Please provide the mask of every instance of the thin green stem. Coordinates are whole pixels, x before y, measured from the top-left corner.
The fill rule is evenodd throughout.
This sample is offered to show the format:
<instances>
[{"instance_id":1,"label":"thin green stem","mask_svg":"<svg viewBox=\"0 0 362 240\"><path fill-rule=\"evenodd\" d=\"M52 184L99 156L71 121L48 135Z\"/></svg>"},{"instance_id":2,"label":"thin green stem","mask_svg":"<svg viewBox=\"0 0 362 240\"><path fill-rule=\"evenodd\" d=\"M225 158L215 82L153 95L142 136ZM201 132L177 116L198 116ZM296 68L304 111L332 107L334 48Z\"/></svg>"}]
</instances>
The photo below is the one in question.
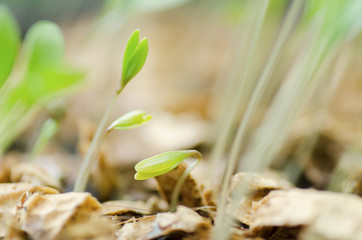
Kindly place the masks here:
<instances>
[{"instance_id":1,"label":"thin green stem","mask_svg":"<svg viewBox=\"0 0 362 240\"><path fill-rule=\"evenodd\" d=\"M190 164L182 174L180 178L178 180L174 189L171 197L170 210L170 211L175 213L178 202L178 198L182 187L185 181L185 180L190 173L196 166L201 160L202 158L201 154L197 154L195 161Z\"/></svg>"},{"instance_id":2,"label":"thin green stem","mask_svg":"<svg viewBox=\"0 0 362 240\"><path fill-rule=\"evenodd\" d=\"M80 171L75 182L73 191L77 192L81 192L85 191L86 185L89 178L90 173L96 162L101 144L106 134L107 124L111 111L114 105L116 100L123 88L116 91L111 100L110 104L109 104L105 113L99 125L95 135L88 150L84 159L81 166Z\"/></svg>"}]
</instances>

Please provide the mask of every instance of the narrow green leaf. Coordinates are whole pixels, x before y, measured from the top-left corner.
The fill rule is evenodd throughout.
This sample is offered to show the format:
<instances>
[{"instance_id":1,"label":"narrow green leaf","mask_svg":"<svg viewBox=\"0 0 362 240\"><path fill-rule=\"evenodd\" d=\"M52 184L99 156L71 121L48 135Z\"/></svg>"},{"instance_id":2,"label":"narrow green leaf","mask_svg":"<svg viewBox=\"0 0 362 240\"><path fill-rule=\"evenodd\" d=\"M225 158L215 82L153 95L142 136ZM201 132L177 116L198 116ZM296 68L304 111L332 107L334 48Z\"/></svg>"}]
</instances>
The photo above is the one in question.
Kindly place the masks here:
<instances>
[{"instance_id":1,"label":"narrow green leaf","mask_svg":"<svg viewBox=\"0 0 362 240\"><path fill-rule=\"evenodd\" d=\"M126 70L124 81L124 86L137 74L138 74L144 65L148 54L148 42L146 38L144 38L139 44L135 50L131 58Z\"/></svg>"},{"instance_id":2,"label":"narrow green leaf","mask_svg":"<svg viewBox=\"0 0 362 240\"><path fill-rule=\"evenodd\" d=\"M136 172L135 179L138 180L143 180L149 178L158 176L168 172L172 170L178 166L181 162L188 158L201 158L201 154L195 150L181 150L179 151L172 151L163 153L141 161L135 167Z\"/></svg>"},{"instance_id":3,"label":"narrow green leaf","mask_svg":"<svg viewBox=\"0 0 362 240\"><path fill-rule=\"evenodd\" d=\"M58 26L56 24L46 21L40 21L33 25L30 29L26 35L24 44L24 48L27 67L27 70L31 72L38 72L49 67L57 66L61 63L64 53L64 41L62 33Z\"/></svg>"},{"instance_id":4,"label":"narrow green leaf","mask_svg":"<svg viewBox=\"0 0 362 240\"><path fill-rule=\"evenodd\" d=\"M121 85L123 81L124 82L126 71L128 67L127 67L130 61L133 54L139 43L139 31L137 28L132 34L129 39L127 43L127 44L124 55L123 60L122 74L122 78ZM125 83L124 85L126 85Z\"/></svg>"},{"instance_id":5,"label":"narrow green leaf","mask_svg":"<svg viewBox=\"0 0 362 240\"><path fill-rule=\"evenodd\" d=\"M0 5L0 89L10 74L17 56L20 40L20 34L19 28L15 20L9 11L4 5Z\"/></svg>"},{"instance_id":6,"label":"narrow green leaf","mask_svg":"<svg viewBox=\"0 0 362 240\"><path fill-rule=\"evenodd\" d=\"M107 131L117 130L121 130L130 129L136 128L145 124L152 119L152 115L148 115L145 111L141 110L135 110L128 113L127 113L116 120L109 126Z\"/></svg>"}]
</instances>

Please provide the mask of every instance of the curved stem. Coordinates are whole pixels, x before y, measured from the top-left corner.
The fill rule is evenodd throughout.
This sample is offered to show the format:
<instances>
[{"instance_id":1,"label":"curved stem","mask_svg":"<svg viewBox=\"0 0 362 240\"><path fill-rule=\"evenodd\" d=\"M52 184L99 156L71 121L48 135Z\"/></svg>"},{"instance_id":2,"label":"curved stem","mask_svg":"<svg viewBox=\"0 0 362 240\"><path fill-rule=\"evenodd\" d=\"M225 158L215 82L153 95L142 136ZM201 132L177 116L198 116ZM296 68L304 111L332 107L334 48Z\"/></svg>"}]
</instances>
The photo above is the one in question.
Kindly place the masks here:
<instances>
[{"instance_id":1,"label":"curved stem","mask_svg":"<svg viewBox=\"0 0 362 240\"><path fill-rule=\"evenodd\" d=\"M172 194L171 198L170 209L171 212L175 212L178 203L178 199L181 189L186 178L190 173L196 166L200 161L202 158L201 154L197 154L195 161L190 164L182 174L178 181L177 182Z\"/></svg>"},{"instance_id":2,"label":"curved stem","mask_svg":"<svg viewBox=\"0 0 362 240\"><path fill-rule=\"evenodd\" d=\"M118 96L122 89L121 90L117 90L113 96L111 101L107 108L107 109L98 127L94 137L83 161L73 189L73 191L77 192L81 192L85 191L86 185L89 178L90 173L96 162L99 151L102 141L106 135L107 123L111 111Z\"/></svg>"}]
</instances>

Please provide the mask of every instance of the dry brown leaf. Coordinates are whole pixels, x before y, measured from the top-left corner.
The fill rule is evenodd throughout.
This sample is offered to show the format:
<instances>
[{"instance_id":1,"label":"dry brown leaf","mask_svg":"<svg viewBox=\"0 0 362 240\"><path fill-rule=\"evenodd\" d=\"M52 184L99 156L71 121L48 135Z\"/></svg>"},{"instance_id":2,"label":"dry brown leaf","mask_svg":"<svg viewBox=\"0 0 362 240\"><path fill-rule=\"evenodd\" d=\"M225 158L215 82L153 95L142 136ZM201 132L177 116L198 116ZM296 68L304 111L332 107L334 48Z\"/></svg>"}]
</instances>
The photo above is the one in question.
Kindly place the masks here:
<instances>
[{"instance_id":1,"label":"dry brown leaf","mask_svg":"<svg viewBox=\"0 0 362 240\"><path fill-rule=\"evenodd\" d=\"M51 187L55 188L59 190L61 189L61 184L59 180L54 178L46 171L40 166L29 163L19 163L11 169L10 180L15 183L20 182L24 182L32 184Z\"/></svg>"},{"instance_id":2,"label":"dry brown leaf","mask_svg":"<svg viewBox=\"0 0 362 240\"><path fill-rule=\"evenodd\" d=\"M118 223L126 221L132 218L133 217L138 218L155 213L155 212L150 210L147 204L142 201L133 201L119 200L117 201L109 201L102 204L103 206L103 215L112 220L113 223Z\"/></svg>"},{"instance_id":3,"label":"dry brown leaf","mask_svg":"<svg viewBox=\"0 0 362 240\"><path fill-rule=\"evenodd\" d=\"M18 207L21 206L25 198L35 193L44 194L54 194L59 192L54 189L46 187L36 186L30 184L24 183L19 183L17 184L11 183L7 184L0 184L0 237L4 237L6 235L8 227L14 220L16 212Z\"/></svg>"},{"instance_id":4,"label":"dry brown leaf","mask_svg":"<svg viewBox=\"0 0 362 240\"><path fill-rule=\"evenodd\" d=\"M0 165L0 183L9 183L10 181L10 177L11 169L15 167L20 161L21 160L21 156L19 153L11 152L9 153L8 153L3 157L1 158Z\"/></svg>"},{"instance_id":5,"label":"dry brown leaf","mask_svg":"<svg viewBox=\"0 0 362 240\"><path fill-rule=\"evenodd\" d=\"M155 177L159 185L158 189L161 196L163 198L168 202L170 202L173 191L177 182L187 167L186 163L182 162L182 163L178 165L175 169L169 172L162 175ZM184 183L180 192L179 199L179 204L181 204L190 207L197 207L205 205L198 185L192 176L188 175Z\"/></svg>"},{"instance_id":6,"label":"dry brown leaf","mask_svg":"<svg viewBox=\"0 0 362 240\"><path fill-rule=\"evenodd\" d=\"M352 193L358 195L362 198L362 162L361 153L355 151L347 150L343 155L338 164L334 170L330 181L328 186L328 190L339 192Z\"/></svg>"},{"instance_id":7,"label":"dry brown leaf","mask_svg":"<svg viewBox=\"0 0 362 240\"><path fill-rule=\"evenodd\" d=\"M180 234L191 233L195 235L196 239L205 239L208 235L211 228L211 223L203 218L190 208L180 205L175 213L170 212L157 214L153 227L152 231L147 234L147 238L151 239L172 234L175 233Z\"/></svg>"},{"instance_id":8,"label":"dry brown leaf","mask_svg":"<svg viewBox=\"0 0 362 240\"><path fill-rule=\"evenodd\" d=\"M109 239L112 234L113 229L109 223L101 216L102 205L88 193L69 193L49 195L45 195L35 194L29 197L19 209L17 214L20 221L21 229L33 239L43 240L60 239Z\"/></svg>"},{"instance_id":9,"label":"dry brown leaf","mask_svg":"<svg viewBox=\"0 0 362 240\"><path fill-rule=\"evenodd\" d=\"M147 206L149 207L147 208L155 212L164 212L168 211L169 207L169 205L165 200L158 196L153 196L149 197L146 203Z\"/></svg>"},{"instance_id":10,"label":"dry brown leaf","mask_svg":"<svg viewBox=\"0 0 362 240\"><path fill-rule=\"evenodd\" d=\"M117 240L141 240L148 239L146 236L152 229L156 216L148 216L146 217L140 218L136 220L134 218L126 223L121 229L116 232Z\"/></svg>"},{"instance_id":11,"label":"dry brown leaf","mask_svg":"<svg viewBox=\"0 0 362 240\"><path fill-rule=\"evenodd\" d=\"M283 179L279 176L275 174L269 173L265 174L255 173L242 172L234 175L232 179L232 185L231 183L230 193L235 191L242 184L246 191L246 198L241 199L237 204L237 209L231 209L233 204L229 203L227 207L227 211L231 213L234 217L237 220L244 224L249 225L253 222L254 214L253 205L259 201L269 193L270 191L280 189L289 189L293 186L289 182Z\"/></svg>"},{"instance_id":12,"label":"dry brown leaf","mask_svg":"<svg viewBox=\"0 0 362 240\"><path fill-rule=\"evenodd\" d=\"M293 189L288 191L273 191L259 203L255 210L255 220L251 225L251 229L254 235L268 237L274 227L283 228L287 231L294 229L300 229L299 239L306 240L320 239L331 240L339 240L343 239L356 240L362 239L362 199L356 196L352 195L312 190ZM298 232L294 236L298 236Z\"/></svg>"}]
</instances>

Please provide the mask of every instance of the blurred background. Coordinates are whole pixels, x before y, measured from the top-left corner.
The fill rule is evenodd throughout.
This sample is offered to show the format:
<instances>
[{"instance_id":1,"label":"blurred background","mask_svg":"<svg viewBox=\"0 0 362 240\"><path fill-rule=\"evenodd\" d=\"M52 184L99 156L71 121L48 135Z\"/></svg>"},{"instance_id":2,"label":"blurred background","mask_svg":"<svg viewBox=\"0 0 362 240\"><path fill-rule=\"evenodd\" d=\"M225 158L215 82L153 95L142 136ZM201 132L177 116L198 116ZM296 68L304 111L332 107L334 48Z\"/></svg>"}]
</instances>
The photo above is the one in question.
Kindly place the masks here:
<instances>
[{"instance_id":1,"label":"blurred background","mask_svg":"<svg viewBox=\"0 0 362 240\"><path fill-rule=\"evenodd\" d=\"M128 38L134 29L140 29L140 38L147 37L149 42L149 53L145 66L127 87L118 100L111 116L112 120L129 111L136 109L143 109L154 116L151 122L142 128L110 133L102 146L101 162L105 172L112 168L122 173L122 183L132 181L134 163L165 151L181 149L197 149L203 153L205 160L196 170L200 177L219 185L228 162L235 171L240 170L260 171L271 168L279 171L298 186L361 193L362 114L362 72L360 65L362 53L360 28L362 20L358 12L362 5L356 1L346 1L342 3L333 3L331 9L325 10L326 5L312 1L292 1L286 0L272 1L266 5L262 1L150 0L110 0L106 1L84 0L31 0L1 0L14 15L20 27L22 38L35 22L42 20L52 21L59 25L64 35L67 61L85 73L83 81L72 92L58 98L65 116L61 119L59 129L44 151L43 156L56 156L66 162L67 171L74 172L68 182L72 182L81 158L119 82L122 71L123 52ZM5 152L29 152L37 135L49 114L47 107L41 107L25 124L21 132ZM234 154L237 159L236 165L229 163ZM342 176L345 186L340 186Z\"/></svg>"}]
</instances>

